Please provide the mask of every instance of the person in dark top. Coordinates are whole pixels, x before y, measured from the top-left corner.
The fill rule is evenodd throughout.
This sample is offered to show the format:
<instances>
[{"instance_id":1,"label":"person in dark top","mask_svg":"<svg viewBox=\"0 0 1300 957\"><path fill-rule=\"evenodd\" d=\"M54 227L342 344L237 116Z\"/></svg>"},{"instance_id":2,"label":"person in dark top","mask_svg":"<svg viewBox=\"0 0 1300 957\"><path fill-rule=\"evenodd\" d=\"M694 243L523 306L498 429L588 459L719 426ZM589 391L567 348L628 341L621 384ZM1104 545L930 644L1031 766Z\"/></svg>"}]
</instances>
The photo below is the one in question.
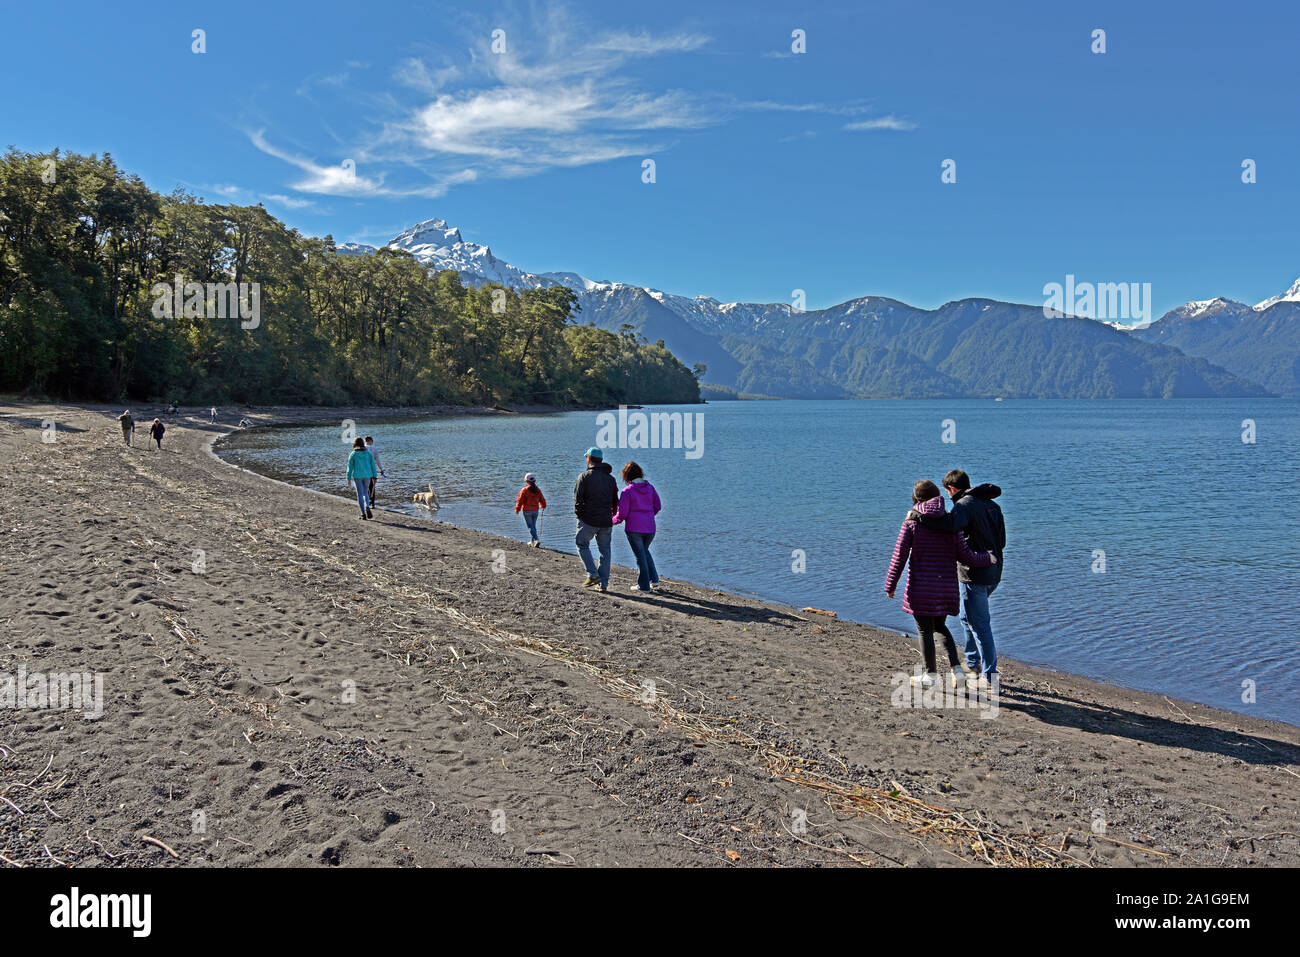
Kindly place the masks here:
<instances>
[{"instance_id":1,"label":"person in dark top","mask_svg":"<svg viewBox=\"0 0 1300 957\"><path fill-rule=\"evenodd\" d=\"M1000 506L994 501L1003 492L997 485L983 484L972 488L969 477L963 470L953 469L944 476L943 484L952 501L952 510L945 515L931 515L909 510L908 516L925 528L941 532L958 532L964 536L971 552L992 552L997 562L983 569L957 563L962 595L962 624L967 636L966 665L976 685L990 686L1000 680L997 664L997 654L989 608L989 599L1000 583L1004 566L1003 553L1006 543L1005 524Z\"/></svg>"},{"instance_id":2,"label":"person in dark top","mask_svg":"<svg viewBox=\"0 0 1300 957\"><path fill-rule=\"evenodd\" d=\"M603 450L593 446L586 453L587 470L578 477L574 493L574 505L577 522L575 542L587 572L583 587L596 587L601 593L608 590L611 561L611 540L614 514L618 503L618 486L612 474L612 467L603 461ZM599 567L594 563L589 546L593 536L596 540L600 556Z\"/></svg>"},{"instance_id":3,"label":"person in dark top","mask_svg":"<svg viewBox=\"0 0 1300 957\"><path fill-rule=\"evenodd\" d=\"M161 449L161 444L163 436L165 432L165 427L159 418L155 418L150 428L150 435L155 441L159 450Z\"/></svg>"}]
</instances>

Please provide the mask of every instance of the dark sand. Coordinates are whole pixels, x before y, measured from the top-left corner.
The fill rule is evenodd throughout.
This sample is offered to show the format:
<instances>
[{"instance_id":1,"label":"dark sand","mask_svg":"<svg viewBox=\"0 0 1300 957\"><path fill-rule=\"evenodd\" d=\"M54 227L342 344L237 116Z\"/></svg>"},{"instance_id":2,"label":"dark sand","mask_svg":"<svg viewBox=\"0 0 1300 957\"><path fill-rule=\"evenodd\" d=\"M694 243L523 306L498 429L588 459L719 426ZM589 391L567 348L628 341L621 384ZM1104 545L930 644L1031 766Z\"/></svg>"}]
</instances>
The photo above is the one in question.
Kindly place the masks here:
<instances>
[{"instance_id":1,"label":"dark sand","mask_svg":"<svg viewBox=\"0 0 1300 957\"><path fill-rule=\"evenodd\" d=\"M710 865L1299 865L1300 858L1300 729L1006 662L1004 692L994 720L972 711L891 708L890 674L912 670L919 656L900 636L678 582L664 595L637 597L629 571L616 567L613 594L586 592L563 506L546 526L553 552L392 512L362 524L351 502L278 484L219 462L206 448L240 416L209 427L205 409L172 419L162 453L147 446L145 428L157 410L139 408L135 448L123 446L112 408L0 404L5 492L0 498L0 671L102 671L105 713L95 721L67 711L0 709L0 862L19 865ZM258 424L323 418L320 409L250 415ZM57 442L41 442L43 419L58 421ZM375 410L329 410L332 419L382 414ZM206 572L193 573L194 549L205 551Z\"/></svg>"}]
</instances>

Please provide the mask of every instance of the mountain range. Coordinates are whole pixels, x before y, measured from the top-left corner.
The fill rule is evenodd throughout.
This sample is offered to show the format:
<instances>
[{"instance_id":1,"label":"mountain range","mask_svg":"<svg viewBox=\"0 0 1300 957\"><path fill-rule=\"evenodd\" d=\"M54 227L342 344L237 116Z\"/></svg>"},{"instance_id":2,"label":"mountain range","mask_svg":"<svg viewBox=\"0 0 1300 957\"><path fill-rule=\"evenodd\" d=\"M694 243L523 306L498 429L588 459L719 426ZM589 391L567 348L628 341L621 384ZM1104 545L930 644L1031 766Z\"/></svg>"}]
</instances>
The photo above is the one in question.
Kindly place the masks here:
<instances>
[{"instance_id":1,"label":"mountain range","mask_svg":"<svg viewBox=\"0 0 1300 957\"><path fill-rule=\"evenodd\" d=\"M530 273L496 257L488 246L464 240L459 230L435 218L410 227L386 246L406 251L431 268L456 270L467 284L497 283L518 289L565 285L577 293L580 321L616 331L627 323L651 341L660 340L687 365L706 365L703 381L725 392L792 398L1026 397L1039 398L1093 398L1300 395L1300 280L1285 293L1252 306L1224 298L1187 303L1146 326L1122 326L1082 317L1045 318L1043 306L964 298L927 311L890 298L867 296L819 310L804 311L782 303L724 303L710 297L685 297L626 283L592 280L573 272ZM372 254L377 248L351 242L335 247L341 254Z\"/></svg>"}]
</instances>

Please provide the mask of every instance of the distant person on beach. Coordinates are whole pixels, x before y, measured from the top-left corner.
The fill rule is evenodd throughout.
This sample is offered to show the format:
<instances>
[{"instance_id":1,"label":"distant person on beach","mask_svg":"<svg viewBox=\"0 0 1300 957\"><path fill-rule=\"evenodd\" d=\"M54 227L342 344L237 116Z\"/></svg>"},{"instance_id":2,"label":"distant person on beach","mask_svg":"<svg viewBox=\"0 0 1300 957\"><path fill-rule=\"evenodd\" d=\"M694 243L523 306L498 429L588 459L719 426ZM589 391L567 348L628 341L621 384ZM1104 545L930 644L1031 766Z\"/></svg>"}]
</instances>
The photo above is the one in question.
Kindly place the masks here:
<instances>
[{"instance_id":1,"label":"distant person on beach","mask_svg":"<svg viewBox=\"0 0 1300 957\"><path fill-rule=\"evenodd\" d=\"M515 506L516 515L522 512L530 537L530 546L535 547L540 547L540 539L537 525L540 512L547 507L545 497L537 485L534 473L528 472L524 478L524 485L517 496Z\"/></svg>"},{"instance_id":2,"label":"distant person on beach","mask_svg":"<svg viewBox=\"0 0 1300 957\"><path fill-rule=\"evenodd\" d=\"M366 448L371 454L374 459L375 467L377 475L370 480L369 492L371 507L374 503L378 476L382 476L386 477L386 473L383 468L379 454L375 446L373 437L368 435L364 439ZM372 511L369 517L373 517Z\"/></svg>"},{"instance_id":3,"label":"distant person on beach","mask_svg":"<svg viewBox=\"0 0 1300 957\"><path fill-rule=\"evenodd\" d=\"M973 551L991 551L998 561L989 567L973 567L966 563L959 565L958 571L962 594L961 620L966 634L966 664L975 681L983 687L998 681L997 654L988 602L1001 580L1006 536L1003 514L995 499L1001 495L1000 486L985 483L972 488L969 477L963 470L953 469L944 476L943 483L952 501L952 511L945 515L907 513L925 528L940 532L959 532Z\"/></svg>"},{"instance_id":4,"label":"distant person on beach","mask_svg":"<svg viewBox=\"0 0 1300 957\"><path fill-rule=\"evenodd\" d=\"M959 559L968 566L982 568L998 561L991 552L973 552L962 535L932 530L907 517L901 527L887 575L884 592L892 599L905 564L909 571L903 599L903 610L915 617L925 674L911 677L912 684L930 688L938 682L934 638L936 633L942 636L949 663L951 687L965 686L965 682L954 640L946 625L946 617L960 612L956 563ZM945 510L942 496L937 486L929 480L920 480L913 486L913 511L920 516L942 516Z\"/></svg>"},{"instance_id":5,"label":"distant person on beach","mask_svg":"<svg viewBox=\"0 0 1300 957\"><path fill-rule=\"evenodd\" d=\"M596 587L601 593L608 590L611 561L611 541L613 517L618 501L618 490L611 466L603 461L603 450L593 446L586 453L587 470L580 475L575 486L574 498L577 527L575 542L587 573L583 587ZM593 536L596 540L600 556L599 568L593 561L589 546Z\"/></svg>"},{"instance_id":6,"label":"distant person on beach","mask_svg":"<svg viewBox=\"0 0 1300 957\"><path fill-rule=\"evenodd\" d=\"M366 449L364 439L359 437L354 440L353 450L350 454L347 467L347 481L355 487L362 520L372 518L370 504L369 491L371 487L370 480L378 474L373 455Z\"/></svg>"},{"instance_id":7,"label":"distant person on beach","mask_svg":"<svg viewBox=\"0 0 1300 957\"><path fill-rule=\"evenodd\" d=\"M132 439L134 428L134 421L129 409L123 412L118 418L122 431L125 444L132 445Z\"/></svg>"},{"instance_id":8,"label":"distant person on beach","mask_svg":"<svg viewBox=\"0 0 1300 957\"><path fill-rule=\"evenodd\" d=\"M661 500L656 490L644 477L644 471L636 462L627 462L621 472L625 485L621 492L613 521L614 526L625 523L625 534L636 557L639 573L638 583L632 590L645 592L654 591L659 583L659 576L649 548L656 534L656 515L661 511Z\"/></svg>"},{"instance_id":9,"label":"distant person on beach","mask_svg":"<svg viewBox=\"0 0 1300 957\"><path fill-rule=\"evenodd\" d=\"M210 423L215 423L217 416L217 409L214 407L210 407Z\"/></svg>"},{"instance_id":10,"label":"distant person on beach","mask_svg":"<svg viewBox=\"0 0 1300 957\"><path fill-rule=\"evenodd\" d=\"M159 418L155 418L150 428L150 435L155 441L159 450L161 450L161 444L163 436L165 432L165 427Z\"/></svg>"}]
</instances>

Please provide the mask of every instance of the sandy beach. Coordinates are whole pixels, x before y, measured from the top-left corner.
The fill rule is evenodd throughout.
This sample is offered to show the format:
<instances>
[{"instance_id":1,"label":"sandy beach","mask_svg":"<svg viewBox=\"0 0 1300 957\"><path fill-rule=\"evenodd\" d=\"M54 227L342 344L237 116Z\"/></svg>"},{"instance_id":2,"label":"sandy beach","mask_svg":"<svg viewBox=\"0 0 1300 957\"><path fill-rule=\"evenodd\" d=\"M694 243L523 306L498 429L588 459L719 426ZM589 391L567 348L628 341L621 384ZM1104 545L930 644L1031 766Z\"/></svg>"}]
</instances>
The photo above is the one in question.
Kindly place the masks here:
<instances>
[{"instance_id":1,"label":"sandy beach","mask_svg":"<svg viewBox=\"0 0 1300 957\"><path fill-rule=\"evenodd\" d=\"M920 656L901 635L671 580L664 594L633 594L634 572L616 566L610 595L584 590L578 557L383 509L363 524L352 501L286 486L220 462L209 447L241 418L232 411L210 426L205 408L170 417L162 452L146 439L155 408L136 407L135 447L124 446L112 407L0 403L5 494L0 500L0 672L102 674L102 716L38 707L0 708L0 863L9 866L808 866L990 865L1293 866L1300 864L1300 728L1004 661L1005 685L993 719L972 708L895 708L890 676L912 672ZM277 409L246 413L255 425L394 415L394 410ZM568 502L555 501L547 538L569 523ZM878 589L884 567L865 576Z\"/></svg>"}]
</instances>

